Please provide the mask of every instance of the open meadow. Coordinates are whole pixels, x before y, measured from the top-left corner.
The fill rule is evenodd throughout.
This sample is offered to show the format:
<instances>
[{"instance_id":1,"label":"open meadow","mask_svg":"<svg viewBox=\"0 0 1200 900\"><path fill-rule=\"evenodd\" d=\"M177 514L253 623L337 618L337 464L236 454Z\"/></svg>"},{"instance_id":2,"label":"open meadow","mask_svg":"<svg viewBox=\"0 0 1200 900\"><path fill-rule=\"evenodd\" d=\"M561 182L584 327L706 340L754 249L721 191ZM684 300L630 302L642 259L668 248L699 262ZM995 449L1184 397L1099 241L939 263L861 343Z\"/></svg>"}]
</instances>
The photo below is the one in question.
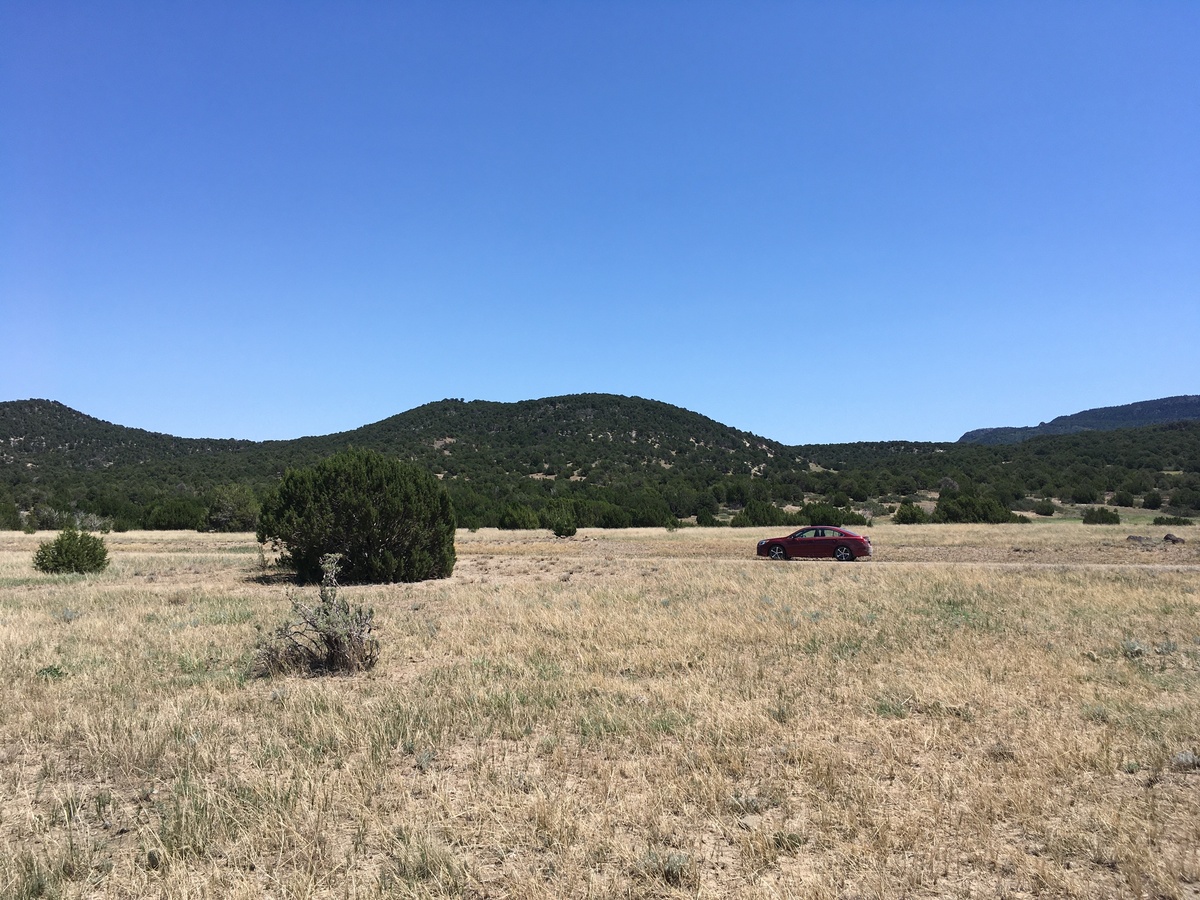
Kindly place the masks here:
<instances>
[{"instance_id":1,"label":"open meadow","mask_svg":"<svg viewBox=\"0 0 1200 900\"><path fill-rule=\"evenodd\" d=\"M112 565L100 576L41 576L30 563L42 534L0 533L0 896L87 898L659 897L832 898L1200 897L1200 529L1049 521L1020 525L873 526L874 560L771 562L754 557L755 542L781 529L586 530L567 540L542 532L459 531L454 577L421 584L341 588L341 597L374 608L382 656L373 671L354 677L248 677L257 639L290 616L289 593L315 597L316 588L290 588L250 536L140 531L105 536ZM1130 532L1156 537L1152 545L1127 543ZM1188 543L1161 544L1169 529Z\"/></svg>"}]
</instances>

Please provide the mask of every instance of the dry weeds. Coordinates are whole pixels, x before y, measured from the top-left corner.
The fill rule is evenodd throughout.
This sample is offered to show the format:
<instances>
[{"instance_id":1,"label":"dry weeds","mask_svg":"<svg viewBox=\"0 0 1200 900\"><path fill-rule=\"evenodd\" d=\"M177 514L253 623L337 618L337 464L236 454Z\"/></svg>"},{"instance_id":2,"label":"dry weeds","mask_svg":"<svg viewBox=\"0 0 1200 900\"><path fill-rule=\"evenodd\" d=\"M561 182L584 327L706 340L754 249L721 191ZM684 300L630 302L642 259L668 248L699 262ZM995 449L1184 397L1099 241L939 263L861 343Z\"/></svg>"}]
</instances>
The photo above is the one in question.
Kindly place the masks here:
<instances>
[{"instance_id":1,"label":"dry weeds","mask_svg":"<svg viewBox=\"0 0 1200 900\"><path fill-rule=\"evenodd\" d=\"M262 576L253 538L180 533L108 535L111 569L100 576L39 576L30 565L37 537L0 534L0 895L127 898L476 897L1197 897L1200 878L1200 547L1196 529L1176 529L1189 543L1143 550L1123 540L1132 529L1039 521L1029 526L879 526L870 531L878 556L868 563L769 562L752 557L759 530L592 531L561 541L542 533L460 532L455 577L421 585L342 588L349 602L375 607L382 655L372 673L352 678L245 678L257 634L288 614L284 586Z\"/></svg>"}]
</instances>

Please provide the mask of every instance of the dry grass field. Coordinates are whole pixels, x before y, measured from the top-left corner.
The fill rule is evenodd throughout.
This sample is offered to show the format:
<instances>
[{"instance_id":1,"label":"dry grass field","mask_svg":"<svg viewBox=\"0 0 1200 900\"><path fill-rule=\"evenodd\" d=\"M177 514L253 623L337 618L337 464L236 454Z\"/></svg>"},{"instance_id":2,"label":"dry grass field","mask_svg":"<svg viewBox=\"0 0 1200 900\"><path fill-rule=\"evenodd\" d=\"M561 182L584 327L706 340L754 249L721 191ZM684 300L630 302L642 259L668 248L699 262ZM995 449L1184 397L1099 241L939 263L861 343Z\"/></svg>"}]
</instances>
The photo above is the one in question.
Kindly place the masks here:
<instances>
[{"instance_id":1,"label":"dry grass field","mask_svg":"<svg viewBox=\"0 0 1200 900\"><path fill-rule=\"evenodd\" d=\"M42 576L30 564L41 535L0 534L0 896L141 898L578 897L835 898L1200 897L1200 528L1174 528L1186 545L1138 547L1124 540L1131 530L1159 537L1168 529L1045 521L1022 526L875 526L875 560L770 562L753 557L754 542L774 530L587 531L563 541L544 533L460 532L454 578L415 585L342 588L342 597L375 608L382 656L375 670L355 677L249 679L246 674L258 634L288 617L287 585L264 571L252 536L138 532L106 536L113 565L102 576Z\"/></svg>"}]
</instances>

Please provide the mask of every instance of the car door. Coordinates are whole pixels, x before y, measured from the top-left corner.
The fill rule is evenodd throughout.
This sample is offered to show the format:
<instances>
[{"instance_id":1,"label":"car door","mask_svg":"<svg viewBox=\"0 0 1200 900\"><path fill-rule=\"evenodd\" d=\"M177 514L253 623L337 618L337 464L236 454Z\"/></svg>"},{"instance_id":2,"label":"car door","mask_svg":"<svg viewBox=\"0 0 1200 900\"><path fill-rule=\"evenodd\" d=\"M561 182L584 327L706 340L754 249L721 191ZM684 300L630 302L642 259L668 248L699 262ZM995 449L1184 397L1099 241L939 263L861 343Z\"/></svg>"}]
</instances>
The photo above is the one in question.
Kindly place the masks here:
<instances>
[{"instance_id":1,"label":"car door","mask_svg":"<svg viewBox=\"0 0 1200 900\"><path fill-rule=\"evenodd\" d=\"M814 557L819 551L819 540L817 536L819 529L807 528L795 533L793 543L794 551L792 555L799 557Z\"/></svg>"},{"instance_id":2,"label":"car door","mask_svg":"<svg viewBox=\"0 0 1200 900\"><path fill-rule=\"evenodd\" d=\"M812 556L824 558L827 557L832 557L837 543L840 537L839 533L831 529L826 528L824 529L814 529L817 533L812 542L813 550Z\"/></svg>"}]
</instances>

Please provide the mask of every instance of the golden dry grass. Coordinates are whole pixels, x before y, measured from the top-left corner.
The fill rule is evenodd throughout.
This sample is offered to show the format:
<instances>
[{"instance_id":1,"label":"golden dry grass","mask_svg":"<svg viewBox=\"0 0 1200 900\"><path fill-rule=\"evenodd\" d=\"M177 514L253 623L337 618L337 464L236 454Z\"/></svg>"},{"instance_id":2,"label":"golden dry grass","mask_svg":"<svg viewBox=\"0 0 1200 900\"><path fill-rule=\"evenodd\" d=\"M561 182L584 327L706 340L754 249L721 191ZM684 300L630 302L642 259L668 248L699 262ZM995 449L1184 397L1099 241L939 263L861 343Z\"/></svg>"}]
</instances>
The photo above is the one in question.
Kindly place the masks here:
<instances>
[{"instance_id":1,"label":"golden dry grass","mask_svg":"<svg viewBox=\"0 0 1200 900\"><path fill-rule=\"evenodd\" d=\"M1140 548L1123 540L1131 530L1041 521L1027 526L876 526L874 561L769 563L752 555L761 530L589 531L565 541L540 533L460 532L455 577L417 585L342 588L344 598L375 607L383 657L370 674L352 678L245 678L257 634L288 616L284 584L262 578L252 537L148 533L108 535L111 569L96 577L37 575L29 564L40 535L0 534L0 896L219 898L296 897L1200 897L1200 770L1187 765L1200 742L1200 536L1184 528L1185 546Z\"/></svg>"}]
</instances>

